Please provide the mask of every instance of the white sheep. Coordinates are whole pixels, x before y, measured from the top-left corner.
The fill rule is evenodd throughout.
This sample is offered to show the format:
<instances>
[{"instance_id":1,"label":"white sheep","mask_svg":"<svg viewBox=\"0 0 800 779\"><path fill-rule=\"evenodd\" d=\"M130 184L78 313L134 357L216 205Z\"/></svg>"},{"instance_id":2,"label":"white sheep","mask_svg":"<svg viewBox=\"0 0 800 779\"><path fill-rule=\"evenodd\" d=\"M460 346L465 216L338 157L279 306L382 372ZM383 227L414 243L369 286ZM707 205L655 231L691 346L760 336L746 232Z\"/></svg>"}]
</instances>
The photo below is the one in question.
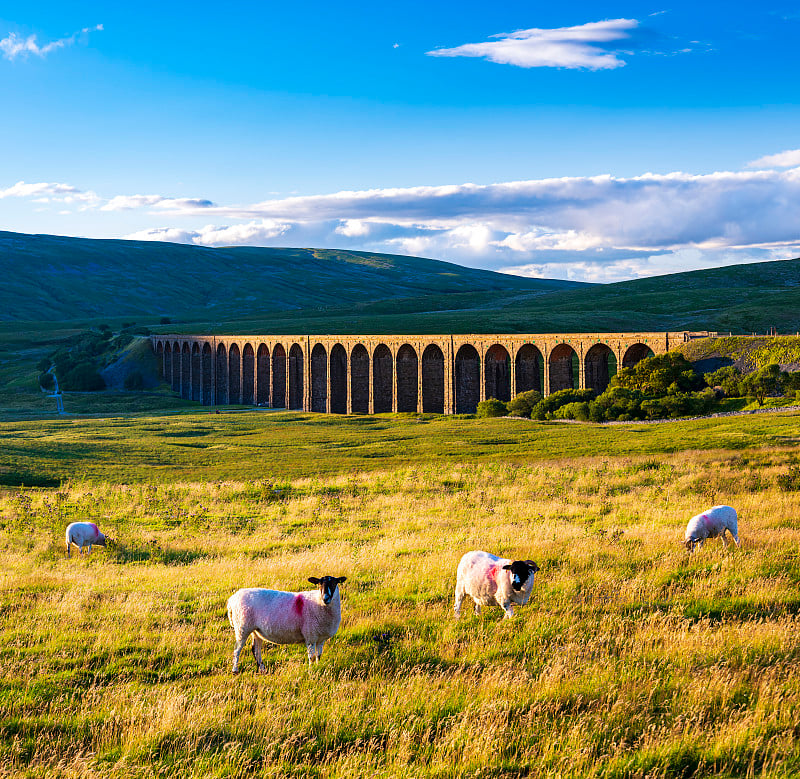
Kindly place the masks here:
<instances>
[{"instance_id":1,"label":"white sheep","mask_svg":"<svg viewBox=\"0 0 800 779\"><path fill-rule=\"evenodd\" d=\"M92 522L72 522L66 529L65 533L66 551L69 558L71 555L71 545L74 543L79 549L79 553L82 554L84 546L88 546L87 553L91 553L92 545L99 545L105 547L107 542L106 536L101 532L96 524Z\"/></svg>"},{"instance_id":2,"label":"white sheep","mask_svg":"<svg viewBox=\"0 0 800 779\"><path fill-rule=\"evenodd\" d=\"M738 537L737 512L732 507L725 505L717 505L691 518L686 527L684 543L689 552L693 552L696 546L702 547L705 539L721 536L725 549L728 544L726 536L726 531L730 533L737 546L741 545Z\"/></svg>"},{"instance_id":3,"label":"white sheep","mask_svg":"<svg viewBox=\"0 0 800 779\"><path fill-rule=\"evenodd\" d=\"M290 592L253 588L240 589L227 600L228 619L234 630L236 640L233 656L233 672L237 674L240 654L251 632L253 636L252 651L260 672L266 671L261 656L262 645L264 641L276 644L305 644L310 665L313 659L318 662L322 654L325 641L336 635L341 619L341 603L338 585L346 581L346 577L323 576L322 578L309 577L308 581L316 585L318 589L300 592Z\"/></svg>"},{"instance_id":4,"label":"white sheep","mask_svg":"<svg viewBox=\"0 0 800 779\"><path fill-rule=\"evenodd\" d=\"M457 619L460 615L461 604L466 594L474 600L475 614L480 614L480 607L497 603L505 612L504 618L514 617L512 604L524 605L528 602L533 586L535 573L540 569L533 560L519 561L499 557L483 551L470 551L463 556L458 566L454 611Z\"/></svg>"}]
</instances>

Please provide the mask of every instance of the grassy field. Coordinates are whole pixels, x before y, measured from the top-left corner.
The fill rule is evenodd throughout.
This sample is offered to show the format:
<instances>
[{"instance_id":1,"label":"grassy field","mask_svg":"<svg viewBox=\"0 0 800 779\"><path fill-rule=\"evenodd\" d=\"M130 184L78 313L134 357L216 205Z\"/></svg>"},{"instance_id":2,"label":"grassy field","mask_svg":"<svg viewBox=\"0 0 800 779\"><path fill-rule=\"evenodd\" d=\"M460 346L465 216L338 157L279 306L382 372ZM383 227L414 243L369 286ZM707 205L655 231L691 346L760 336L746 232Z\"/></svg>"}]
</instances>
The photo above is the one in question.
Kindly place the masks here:
<instances>
[{"instance_id":1,"label":"grassy field","mask_svg":"<svg viewBox=\"0 0 800 779\"><path fill-rule=\"evenodd\" d=\"M789 414L638 426L598 426L442 418L334 418L238 411L227 414L4 423L0 428L3 467L64 484L34 489L3 488L0 494L0 776L55 777L362 777L601 777L790 776L800 774L800 493L798 416ZM252 656L243 654L241 675L230 675L233 636L225 615L225 599L241 585L303 589L308 575L343 574L343 625L318 666L308 670L303 647L278 647L265 654L268 673L256 676ZM540 564L531 601L512 621L501 621L499 609L452 619L452 592L458 558L476 547ZM679 543L688 516L719 501L738 509L743 548L726 552L716 540L690 558ZM96 520L116 541L85 559L63 557L63 528L77 518Z\"/></svg>"}]
</instances>

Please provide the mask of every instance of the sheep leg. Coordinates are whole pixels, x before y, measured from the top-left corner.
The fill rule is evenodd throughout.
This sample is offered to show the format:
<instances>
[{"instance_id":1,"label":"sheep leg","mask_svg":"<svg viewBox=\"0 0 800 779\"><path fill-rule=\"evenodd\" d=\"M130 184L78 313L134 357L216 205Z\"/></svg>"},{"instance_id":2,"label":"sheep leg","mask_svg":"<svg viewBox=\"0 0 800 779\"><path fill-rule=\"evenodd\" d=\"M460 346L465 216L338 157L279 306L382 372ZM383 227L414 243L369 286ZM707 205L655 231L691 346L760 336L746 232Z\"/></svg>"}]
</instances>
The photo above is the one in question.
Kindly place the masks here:
<instances>
[{"instance_id":1,"label":"sheep leg","mask_svg":"<svg viewBox=\"0 0 800 779\"><path fill-rule=\"evenodd\" d=\"M465 591L461 588L457 587L455 593L454 613L457 620L460 616L460 612L462 603L465 595Z\"/></svg>"},{"instance_id":2,"label":"sheep leg","mask_svg":"<svg viewBox=\"0 0 800 779\"><path fill-rule=\"evenodd\" d=\"M321 641L316 643L316 659L318 663L321 658L323 651L325 641Z\"/></svg>"},{"instance_id":3,"label":"sheep leg","mask_svg":"<svg viewBox=\"0 0 800 779\"><path fill-rule=\"evenodd\" d=\"M71 542L70 542L68 544L67 542L66 552L69 559L71 556Z\"/></svg>"},{"instance_id":4,"label":"sheep leg","mask_svg":"<svg viewBox=\"0 0 800 779\"><path fill-rule=\"evenodd\" d=\"M316 644L309 641L306 645L309 665L310 667L312 663L315 659L318 663L318 659L316 653Z\"/></svg>"},{"instance_id":5,"label":"sheep leg","mask_svg":"<svg viewBox=\"0 0 800 779\"><path fill-rule=\"evenodd\" d=\"M266 670L265 666L262 661L262 653L263 639L256 633L253 634L252 652L257 665L258 672L265 672Z\"/></svg>"},{"instance_id":6,"label":"sheep leg","mask_svg":"<svg viewBox=\"0 0 800 779\"><path fill-rule=\"evenodd\" d=\"M478 617L481 613L481 606L479 602L475 600L474 605L474 614Z\"/></svg>"},{"instance_id":7,"label":"sheep leg","mask_svg":"<svg viewBox=\"0 0 800 779\"><path fill-rule=\"evenodd\" d=\"M233 666L232 673L238 673L239 657L241 652L244 647L249 636L249 632L241 634L237 630L236 635L236 641L233 656Z\"/></svg>"},{"instance_id":8,"label":"sheep leg","mask_svg":"<svg viewBox=\"0 0 800 779\"><path fill-rule=\"evenodd\" d=\"M505 613L503 619L509 619L514 617L513 607L511 603L501 605Z\"/></svg>"},{"instance_id":9,"label":"sheep leg","mask_svg":"<svg viewBox=\"0 0 800 779\"><path fill-rule=\"evenodd\" d=\"M87 556L90 555L91 555L92 547L92 545L91 542L88 546Z\"/></svg>"},{"instance_id":10,"label":"sheep leg","mask_svg":"<svg viewBox=\"0 0 800 779\"><path fill-rule=\"evenodd\" d=\"M740 540L736 534L731 533L733 539L736 544L737 548L741 546L741 544Z\"/></svg>"},{"instance_id":11,"label":"sheep leg","mask_svg":"<svg viewBox=\"0 0 800 779\"><path fill-rule=\"evenodd\" d=\"M721 537L724 549L727 549L728 545L726 530L722 530Z\"/></svg>"}]
</instances>

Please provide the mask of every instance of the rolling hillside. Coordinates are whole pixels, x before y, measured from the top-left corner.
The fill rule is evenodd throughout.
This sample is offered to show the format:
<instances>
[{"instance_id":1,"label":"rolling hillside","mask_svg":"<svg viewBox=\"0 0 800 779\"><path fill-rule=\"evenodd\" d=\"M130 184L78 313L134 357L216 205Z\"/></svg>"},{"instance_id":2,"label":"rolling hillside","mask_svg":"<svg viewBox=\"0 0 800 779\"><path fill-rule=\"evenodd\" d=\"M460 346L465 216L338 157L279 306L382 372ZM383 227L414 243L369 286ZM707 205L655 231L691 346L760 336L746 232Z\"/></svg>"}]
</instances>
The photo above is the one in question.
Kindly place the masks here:
<instances>
[{"instance_id":1,"label":"rolling hillside","mask_svg":"<svg viewBox=\"0 0 800 779\"><path fill-rule=\"evenodd\" d=\"M160 317L218 321L256 313L345 306L372 301L435 295L439 301L454 293L523 292L535 295L584 286L573 282L527 279L422 258L324 249L285 249L242 247L217 249L170 243L88 239L0 232L0 264L5 275L0 290L0 321L62 321L115 317Z\"/></svg>"}]
</instances>

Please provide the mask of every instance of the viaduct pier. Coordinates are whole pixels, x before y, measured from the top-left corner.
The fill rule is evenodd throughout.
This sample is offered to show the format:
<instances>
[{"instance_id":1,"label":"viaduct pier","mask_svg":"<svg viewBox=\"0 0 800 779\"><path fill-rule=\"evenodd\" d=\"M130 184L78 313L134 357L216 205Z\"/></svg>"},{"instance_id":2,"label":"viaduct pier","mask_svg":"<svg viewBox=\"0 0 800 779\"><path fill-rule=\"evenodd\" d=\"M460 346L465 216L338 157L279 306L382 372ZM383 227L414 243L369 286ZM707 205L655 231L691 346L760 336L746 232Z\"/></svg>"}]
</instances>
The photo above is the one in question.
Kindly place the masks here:
<instances>
[{"instance_id":1,"label":"viaduct pier","mask_svg":"<svg viewBox=\"0 0 800 779\"><path fill-rule=\"evenodd\" d=\"M522 391L537 390L544 395L567 388L604 390L619 367L630 367L650 355L661 354L690 339L715 335L709 332L643 332L637 333L466 335L257 335L156 335L150 339L161 366L162 376L184 398L210 405L244 404L327 413L383 413L387 412L474 413L479 402L491 397L506 401Z\"/></svg>"}]
</instances>

